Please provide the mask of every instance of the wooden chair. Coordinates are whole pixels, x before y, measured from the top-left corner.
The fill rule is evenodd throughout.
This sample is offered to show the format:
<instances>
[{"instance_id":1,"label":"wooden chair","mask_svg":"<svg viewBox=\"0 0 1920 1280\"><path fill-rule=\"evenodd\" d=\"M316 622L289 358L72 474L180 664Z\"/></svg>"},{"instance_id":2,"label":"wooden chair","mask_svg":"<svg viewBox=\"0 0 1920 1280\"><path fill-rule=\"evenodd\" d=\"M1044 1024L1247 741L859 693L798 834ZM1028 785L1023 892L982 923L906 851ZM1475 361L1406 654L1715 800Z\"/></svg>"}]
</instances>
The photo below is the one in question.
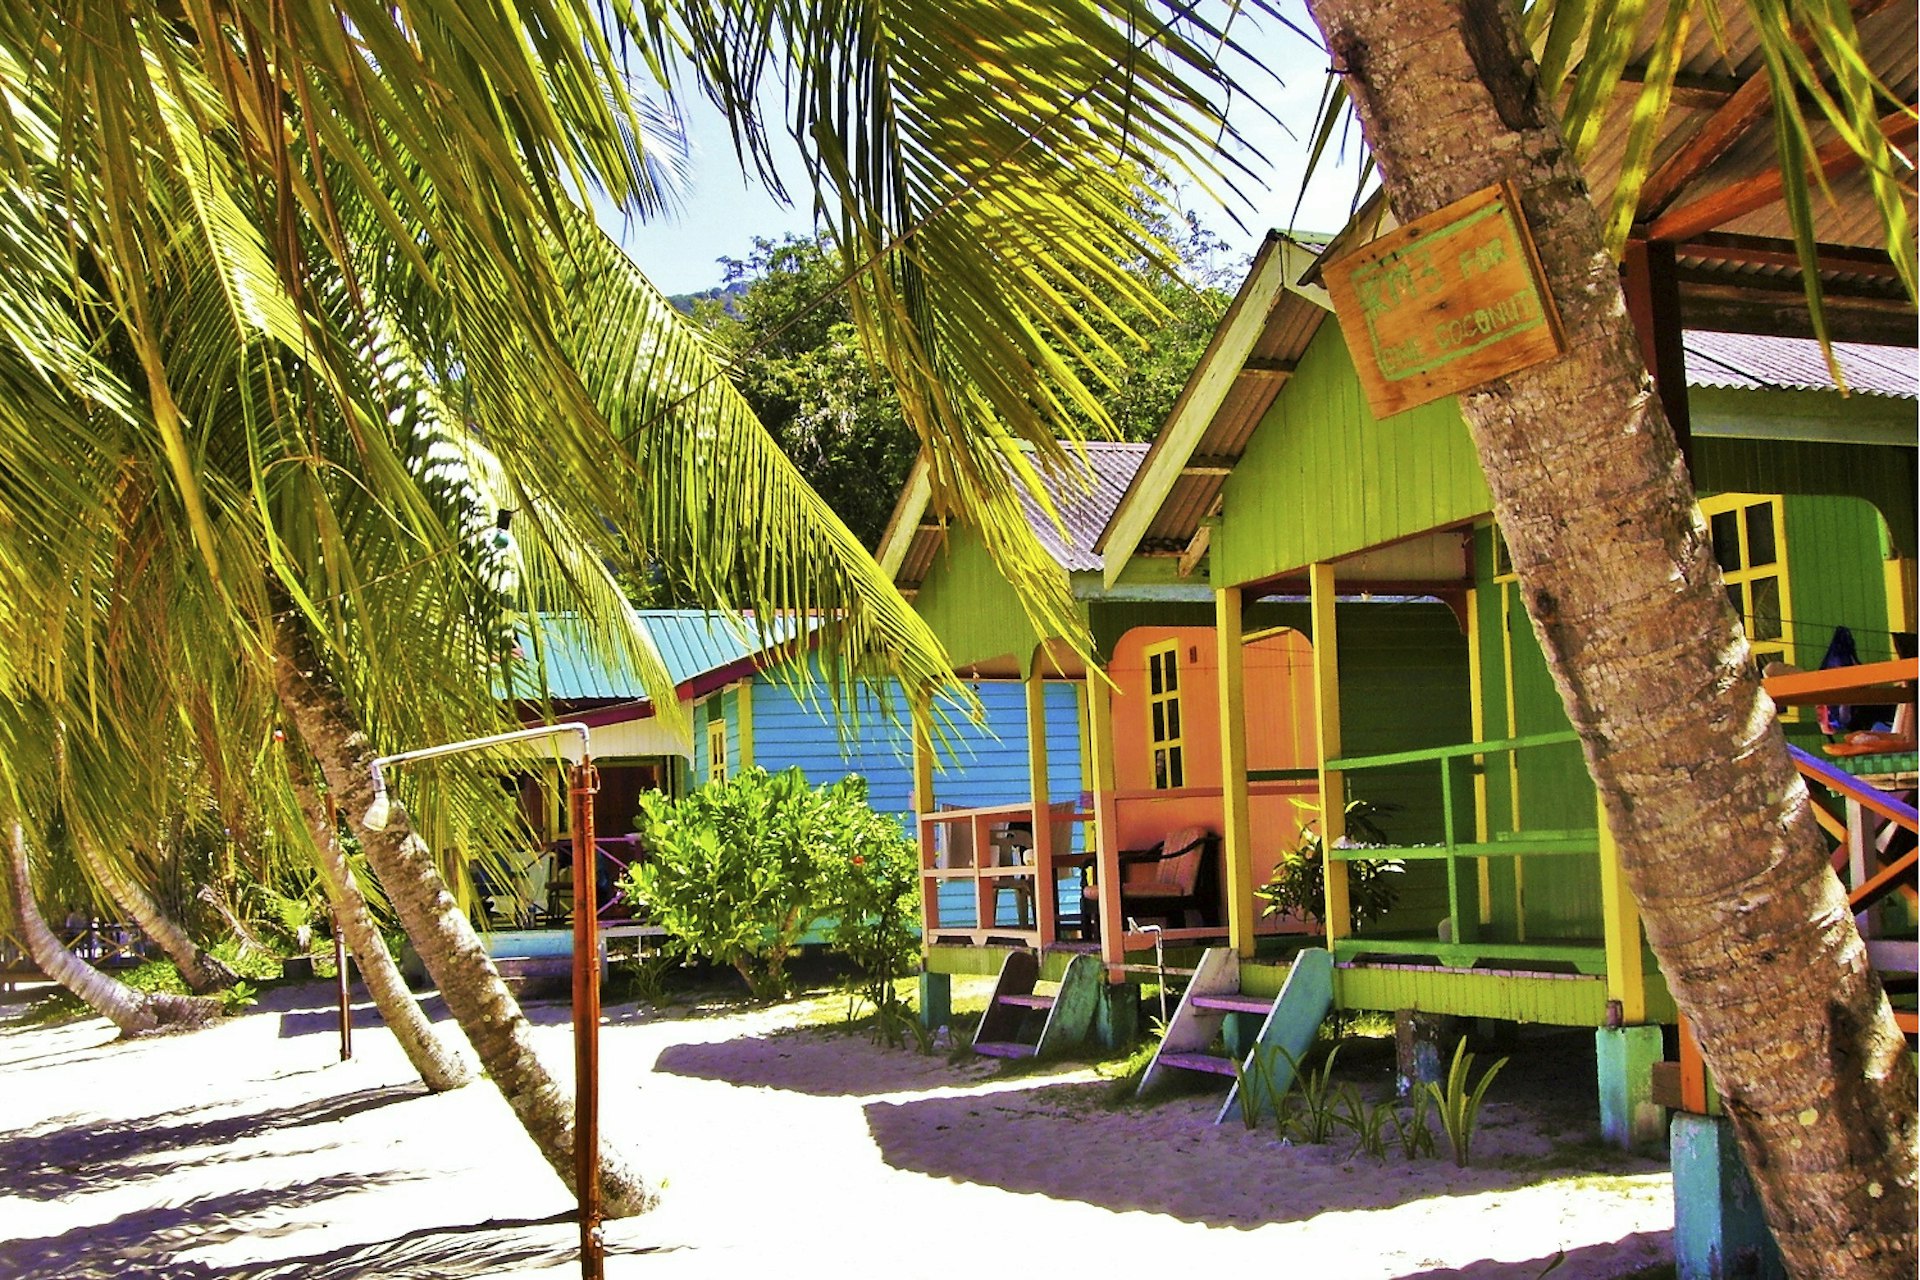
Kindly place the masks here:
<instances>
[{"instance_id":1,"label":"wooden chair","mask_svg":"<svg viewBox=\"0 0 1920 1280\"><path fill-rule=\"evenodd\" d=\"M1196 825L1172 831L1151 849L1122 851L1119 856L1122 877L1120 891L1122 917L1162 919L1170 928L1218 924L1218 883L1215 854L1219 837Z\"/></svg>"}]
</instances>

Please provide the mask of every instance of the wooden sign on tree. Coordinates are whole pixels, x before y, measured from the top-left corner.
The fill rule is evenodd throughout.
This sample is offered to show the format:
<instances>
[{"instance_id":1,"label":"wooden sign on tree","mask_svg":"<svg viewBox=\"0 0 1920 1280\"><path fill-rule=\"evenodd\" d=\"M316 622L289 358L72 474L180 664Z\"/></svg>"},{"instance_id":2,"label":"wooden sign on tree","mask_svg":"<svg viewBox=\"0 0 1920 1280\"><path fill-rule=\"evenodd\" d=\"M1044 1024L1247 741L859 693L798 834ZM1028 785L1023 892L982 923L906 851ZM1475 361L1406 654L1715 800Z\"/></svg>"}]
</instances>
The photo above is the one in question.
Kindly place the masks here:
<instances>
[{"instance_id":1,"label":"wooden sign on tree","mask_svg":"<svg viewBox=\"0 0 1920 1280\"><path fill-rule=\"evenodd\" d=\"M1407 224L1324 266L1323 276L1375 417L1386 417L1564 354L1566 339L1513 187L1505 180Z\"/></svg>"}]
</instances>

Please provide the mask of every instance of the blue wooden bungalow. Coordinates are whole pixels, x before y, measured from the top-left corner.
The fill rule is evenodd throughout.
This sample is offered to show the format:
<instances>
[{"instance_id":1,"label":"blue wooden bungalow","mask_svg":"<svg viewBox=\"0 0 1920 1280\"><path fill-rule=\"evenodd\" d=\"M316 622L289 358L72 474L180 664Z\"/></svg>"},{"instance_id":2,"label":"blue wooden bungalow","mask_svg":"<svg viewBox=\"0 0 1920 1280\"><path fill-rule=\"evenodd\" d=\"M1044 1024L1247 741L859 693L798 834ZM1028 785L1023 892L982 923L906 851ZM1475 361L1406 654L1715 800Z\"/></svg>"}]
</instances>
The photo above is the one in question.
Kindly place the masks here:
<instances>
[{"instance_id":1,"label":"blue wooden bungalow","mask_svg":"<svg viewBox=\"0 0 1920 1280\"><path fill-rule=\"evenodd\" d=\"M1610 849L1594 791L1516 592L1476 455L1451 398L1378 421L1371 414L1328 300L1296 247L1275 234L1258 253L1236 304L1100 540L1108 580L1117 582L1142 562L1171 565L1212 592L1220 653L1229 864L1250 867L1276 833L1248 820L1247 793L1263 774L1236 746L1272 709L1234 695L1233 660L1257 610L1280 609L1310 643L1319 794L1375 803L1392 848L1338 850L1329 865L1329 900L1341 899L1347 862L1385 855L1407 860L1406 888L1395 912L1355 930L1337 904L1327 913L1333 1006L1597 1028L1603 1124L1618 1141L1647 1141L1665 1132L1653 1085L1673 1007ZM1781 335L1764 332L1683 329L1661 394L1690 435L1691 468L1728 587L1760 661L1817 670L1844 626L1862 663L1881 664L1912 701L1917 361L1912 346L1843 341L1837 351L1853 394L1842 397L1811 338ZM1250 892L1228 902L1241 983L1248 992L1277 990L1289 967L1257 945ZM1875 909L1900 922L1874 953L1909 989L1919 956L1907 906L1896 893ZM1824 735L1783 684L1777 691L1790 740L1816 754ZM1694 278L1713 281L1717 300L1736 272L1705 248ZM1882 762L1892 786L1913 784L1911 752ZM1324 805L1328 844L1340 842L1342 805ZM1879 339L1878 306L1862 310L1859 331ZM1332 246L1337 253L1364 238L1355 227ZM1842 836L1844 796L1835 795L1835 830ZM1852 321L1844 288L1833 314Z\"/></svg>"},{"instance_id":2,"label":"blue wooden bungalow","mask_svg":"<svg viewBox=\"0 0 1920 1280\"><path fill-rule=\"evenodd\" d=\"M816 786L857 774L867 781L871 806L912 824L913 743L902 690L868 691L837 712L820 681L819 657L794 623L782 622L763 636L748 618L701 610L647 610L639 618L677 688L680 727L658 713L634 673L608 670L562 617L542 618L539 637L526 637L515 682L528 722L573 719L590 725L601 784L594 813L602 850L614 858L639 849L634 830L640 795L650 790L676 794L752 765L776 772L797 767ZM975 682L980 718L953 712L937 753L943 788L957 801L976 807L1003 804L1029 793L1025 695L1006 684ZM1060 687L1050 693L1055 734L1048 753L1052 783L1060 794L1077 794L1082 779L1071 689ZM530 824L549 847L565 845L563 804L551 781L529 774L521 784ZM537 914L565 917L567 881L546 879L537 868L523 892L529 900L552 908ZM563 753L577 750L569 739L559 744Z\"/></svg>"}]
</instances>

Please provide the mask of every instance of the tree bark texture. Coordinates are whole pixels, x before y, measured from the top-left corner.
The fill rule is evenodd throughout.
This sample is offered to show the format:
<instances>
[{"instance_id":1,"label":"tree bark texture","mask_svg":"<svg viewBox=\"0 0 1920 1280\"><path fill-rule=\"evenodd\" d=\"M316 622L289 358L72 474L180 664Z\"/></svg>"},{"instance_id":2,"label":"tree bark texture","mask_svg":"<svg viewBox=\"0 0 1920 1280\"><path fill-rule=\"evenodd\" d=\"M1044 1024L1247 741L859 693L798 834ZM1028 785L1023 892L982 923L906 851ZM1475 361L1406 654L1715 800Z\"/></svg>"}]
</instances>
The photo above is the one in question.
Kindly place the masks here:
<instances>
[{"instance_id":1,"label":"tree bark texture","mask_svg":"<svg viewBox=\"0 0 1920 1280\"><path fill-rule=\"evenodd\" d=\"M331 808L308 779L296 772L292 780L296 795L311 832L321 877L335 916L374 1005L430 1091L442 1092L466 1086L475 1077L472 1064L438 1035L415 1000L374 921L339 844L337 824Z\"/></svg>"},{"instance_id":2,"label":"tree bark texture","mask_svg":"<svg viewBox=\"0 0 1920 1280\"><path fill-rule=\"evenodd\" d=\"M7 874L17 925L24 945L40 970L116 1025L125 1038L198 1028L219 1014L218 1003L203 998L137 991L94 968L63 945L39 911L32 889L25 836L20 822L10 823Z\"/></svg>"},{"instance_id":3,"label":"tree bark texture","mask_svg":"<svg viewBox=\"0 0 1920 1280\"><path fill-rule=\"evenodd\" d=\"M1915 1072L1809 812L1809 801L1727 602L1687 471L1645 371L1599 220L1516 30L1516 9L1500 0L1308 0L1337 70L1345 80L1397 216L1407 222L1506 177L1514 179L1568 337L1569 355L1460 396L1532 620L1600 794L1649 937L1679 1008L1693 1021L1789 1267L1798 1277L1912 1277L1915 1273Z\"/></svg>"},{"instance_id":4,"label":"tree bark texture","mask_svg":"<svg viewBox=\"0 0 1920 1280\"><path fill-rule=\"evenodd\" d=\"M318 763L337 804L347 814L373 868L435 983L486 1070L551 1167L576 1194L573 1164L575 1117L571 1098L552 1075L533 1048L531 1028L456 901L448 891L431 854L396 803L387 830L373 832L359 820L375 800L370 768L373 757L338 690L315 670L302 639L283 626L276 640L275 680L281 704ZM617 1218L643 1212L656 1202L656 1193L603 1141L600 1156L604 1215Z\"/></svg>"},{"instance_id":5,"label":"tree bark texture","mask_svg":"<svg viewBox=\"0 0 1920 1280\"><path fill-rule=\"evenodd\" d=\"M203 995L232 986L238 976L224 963L194 942L184 929L168 916L132 875L90 842L75 838L76 854L89 876L106 891L109 896L172 961L191 990Z\"/></svg>"}]
</instances>

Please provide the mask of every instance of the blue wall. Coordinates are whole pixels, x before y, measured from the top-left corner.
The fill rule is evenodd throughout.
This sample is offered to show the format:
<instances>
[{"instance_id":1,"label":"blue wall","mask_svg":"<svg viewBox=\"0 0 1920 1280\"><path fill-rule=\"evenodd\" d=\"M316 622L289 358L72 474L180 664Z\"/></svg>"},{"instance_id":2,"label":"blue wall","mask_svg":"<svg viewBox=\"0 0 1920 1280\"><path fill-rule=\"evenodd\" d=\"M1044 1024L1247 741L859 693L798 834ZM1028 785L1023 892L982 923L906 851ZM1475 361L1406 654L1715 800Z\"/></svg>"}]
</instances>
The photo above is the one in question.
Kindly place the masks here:
<instances>
[{"instance_id":1,"label":"blue wall","mask_svg":"<svg viewBox=\"0 0 1920 1280\"><path fill-rule=\"evenodd\" d=\"M865 696L847 724L836 727L833 707L817 683L809 688L782 679L792 668L755 676L752 693L753 763L774 773L796 765L817 786L857 773L865 777L874 809L899 816L909 829L913 815L911 738L908 725L887 720L876 697ZM941 804L970 806L1016 803L1029 799L1024 685L1010 682L979 682L972 686L986 713L981 725L956 716L939 748L942 767L935 774L935 795ZM1074 685L1057 683L1047 685L1049 793L1056 802L1076 798L1083 790L1080 757L1078 699ZM733 689L717 695L694 714L694 782L704 781L709 773L705 728L715 702L728 724L729 765L739 768L739 694ZM904 719L906 702L896 686L893 707Z\"/></svg>"}]
</instances>

